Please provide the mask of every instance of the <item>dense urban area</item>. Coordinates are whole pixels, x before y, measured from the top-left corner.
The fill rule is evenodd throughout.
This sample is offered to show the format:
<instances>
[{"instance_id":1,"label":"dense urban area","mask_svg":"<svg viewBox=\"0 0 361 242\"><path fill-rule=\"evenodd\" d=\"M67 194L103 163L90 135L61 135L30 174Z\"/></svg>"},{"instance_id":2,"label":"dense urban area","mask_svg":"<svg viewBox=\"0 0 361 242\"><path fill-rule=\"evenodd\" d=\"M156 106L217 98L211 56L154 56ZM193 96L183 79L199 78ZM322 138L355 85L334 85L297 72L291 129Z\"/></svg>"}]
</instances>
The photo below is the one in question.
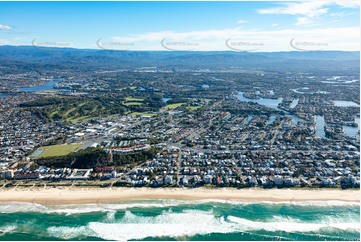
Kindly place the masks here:
<instances>
[{"instance_id":1,"label":"dense urban area","mask_svg":"<svg viewBox=\"0 0 361 242\"><path fill-rule=\"evenodd\" d=\"M360 116L359 68L323 63L307 65L307 58L298 70L294 66L281 72L277 64L273 67L268 63L265 68L214 65L202 66L198 58L195 65L154 65L95 66L72 63L59 65L55 56L50 63L29 63L12 60L0 64L0 154L1 188L23 186L31 188L35 186L103 186L196 187L200 186L219 187L327 187L358 188L360 184L360 136L359 132ZM192 58L184 58L186 62L193 62Z\"/></svg>"}]
</instances>

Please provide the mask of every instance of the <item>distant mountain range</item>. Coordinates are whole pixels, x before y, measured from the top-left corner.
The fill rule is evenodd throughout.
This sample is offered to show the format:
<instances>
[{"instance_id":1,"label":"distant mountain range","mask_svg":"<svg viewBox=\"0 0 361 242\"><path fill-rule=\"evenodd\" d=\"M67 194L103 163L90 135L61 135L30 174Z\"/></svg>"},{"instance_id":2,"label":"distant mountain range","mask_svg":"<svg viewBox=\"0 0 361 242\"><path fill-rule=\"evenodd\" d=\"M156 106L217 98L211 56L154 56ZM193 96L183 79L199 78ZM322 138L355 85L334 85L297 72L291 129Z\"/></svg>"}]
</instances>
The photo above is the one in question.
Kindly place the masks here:
<instances>
[{"instance_id":1,"label":"distant mountain range","mask_svg":"<svg viewBox=\"0 0 361 242\"><path fill-rule=\"evenodd\" d=\"M0 46L0 62L3 64L19 63L26 64L43 64L84 67L119 68L131 68L148 67L152 66L160 68L204 68L208 69L217 68L229 69L234 68L257 69L262 70L283 71L334 70L335 68L341 70L355 70L359 69L360 63L360 51L308 51L272 52L245 52L223 51L128 51L85 49L61 48L49 48L29 46Z\"/></svg>"}]
</instances>

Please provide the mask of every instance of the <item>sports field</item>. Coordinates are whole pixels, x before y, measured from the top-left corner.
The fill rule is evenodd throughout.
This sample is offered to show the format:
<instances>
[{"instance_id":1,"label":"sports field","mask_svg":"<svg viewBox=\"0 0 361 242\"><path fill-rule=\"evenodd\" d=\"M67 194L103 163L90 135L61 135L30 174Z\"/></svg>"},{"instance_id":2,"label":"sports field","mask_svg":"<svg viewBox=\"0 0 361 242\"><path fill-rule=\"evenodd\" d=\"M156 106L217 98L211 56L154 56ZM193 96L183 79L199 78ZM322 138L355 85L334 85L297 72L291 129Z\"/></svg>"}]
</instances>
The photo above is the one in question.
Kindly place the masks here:
<instances>
[{"instance_id":1,"label":"sports field","mask_svg":"<svg viewBox=\"0 0 361 242\"><path fill-rule=\"evenodd\" d=\"M65 156L73 152L81 146L83 144L64 144L60 145L56 145L48 146L41 147L32 154L32 157L37 159L40 158L52 157L61 156Z\"/></svg>"}]
</instances>

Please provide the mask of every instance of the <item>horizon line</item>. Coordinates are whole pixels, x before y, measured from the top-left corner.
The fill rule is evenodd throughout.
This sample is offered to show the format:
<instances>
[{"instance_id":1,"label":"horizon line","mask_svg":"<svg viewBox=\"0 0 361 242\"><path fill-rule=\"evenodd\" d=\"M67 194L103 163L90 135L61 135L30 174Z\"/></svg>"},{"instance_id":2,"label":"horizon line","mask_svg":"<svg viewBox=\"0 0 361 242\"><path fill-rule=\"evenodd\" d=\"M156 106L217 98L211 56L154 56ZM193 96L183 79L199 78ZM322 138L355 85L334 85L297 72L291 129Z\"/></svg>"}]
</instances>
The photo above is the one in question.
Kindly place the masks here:
<instances>
[{"instance_id":1,"label":"horizon line","mask_svg":"<svg viewBox=\"0 0 361 242\"><path fill-rule=\"evenodd\" d=\"M41 50L42 49L57 49L62 50L60 49L75 50L83 50L102 51L107 52L105 51L114 52L222 52L243 53L263 53L296 52L301 52L299 53L306 52L360 52L360 50L340 50L336 49L332 50L295 50L288 50L266 51L246 51L226 50L228 49L222 50L166 50L168 49L150 50L145 49L143 50L131 50L109 49L94 48L78 47L70 47L62 46L64 47L54 46L44 46L22 45L1 45L0 43L0 47L32 47L32 48Z\"/></svg>"}]
</instances>

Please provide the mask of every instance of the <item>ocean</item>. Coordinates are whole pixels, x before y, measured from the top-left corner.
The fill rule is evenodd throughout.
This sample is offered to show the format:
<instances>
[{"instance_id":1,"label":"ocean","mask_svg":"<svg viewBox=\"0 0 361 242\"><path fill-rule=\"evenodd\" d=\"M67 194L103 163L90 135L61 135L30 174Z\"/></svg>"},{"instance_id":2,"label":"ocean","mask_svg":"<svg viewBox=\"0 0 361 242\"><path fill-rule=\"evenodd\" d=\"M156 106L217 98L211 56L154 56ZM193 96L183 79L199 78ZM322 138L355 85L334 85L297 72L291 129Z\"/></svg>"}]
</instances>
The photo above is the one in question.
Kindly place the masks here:
<instances>
[{"instance_id":1,"label":"ocean","mask_svg":"<svg viewBox=\"0 0 361 242\"><path fill-rule=\"evenodd\" d=\"M173 200L146 200L144 201L134 201L115 204L95 204L46 206L32 203L0 203L0 240L118 240L122 241L131 240L188 240L192 241L203 240L269 240L360 240L360 208L358 203L351 203L331 201L327 202L294 202L290 203L254 202L240 202L215 200L195 201Z\"/></svg>"}]
</instances>

